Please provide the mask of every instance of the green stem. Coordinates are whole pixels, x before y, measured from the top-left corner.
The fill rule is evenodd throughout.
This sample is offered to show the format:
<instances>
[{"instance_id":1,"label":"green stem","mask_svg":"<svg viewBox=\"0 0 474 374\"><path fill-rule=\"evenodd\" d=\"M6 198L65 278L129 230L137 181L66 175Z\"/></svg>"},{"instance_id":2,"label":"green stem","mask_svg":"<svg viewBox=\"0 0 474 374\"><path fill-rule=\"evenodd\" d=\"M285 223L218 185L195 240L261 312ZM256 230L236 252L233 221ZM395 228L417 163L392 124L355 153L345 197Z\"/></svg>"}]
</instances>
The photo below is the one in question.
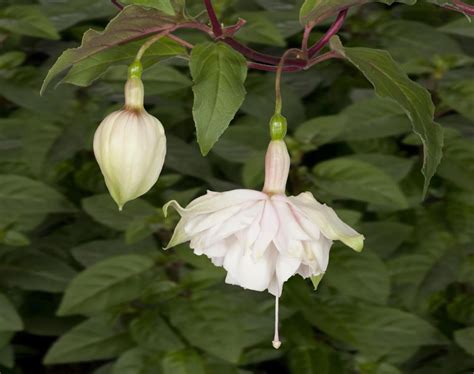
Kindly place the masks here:
<instances>
[{"instance_id":1,"label":"green stem","mask_svg":"<svg viewBox=\"0 0 474 374\"><path fill-rule=\"evenodd\" d=\"M281 114L282 108L281 82L282 75L284 66L285 66L285 61L291 54L295 54L298 59L301 53L304 53L299 49L293 48L286 51L281 58L276 72L275 87L275 114Z\"/></svg>"},{"instance_id":2,"label":"green stem","mask_svg":"<svg viewBox=\"0 0 474 374\"><path fill-rule=\"evenodd\" d=\"M149 48L156 42L168 34L171 30L166 30L162 32L155 35L146 41L141 47L138 52L136 56L135 61L140 61L147 50Z\"/></svg>"}]
</instances>

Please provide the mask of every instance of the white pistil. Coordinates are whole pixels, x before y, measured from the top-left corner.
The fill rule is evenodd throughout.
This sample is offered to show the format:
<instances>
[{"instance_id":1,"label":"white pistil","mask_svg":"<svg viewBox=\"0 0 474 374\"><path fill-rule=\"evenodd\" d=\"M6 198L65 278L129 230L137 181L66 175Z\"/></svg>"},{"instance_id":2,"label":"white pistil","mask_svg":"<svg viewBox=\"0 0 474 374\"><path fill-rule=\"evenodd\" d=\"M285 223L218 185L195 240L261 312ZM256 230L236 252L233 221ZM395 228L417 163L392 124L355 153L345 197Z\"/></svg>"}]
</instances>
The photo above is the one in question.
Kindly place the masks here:
<instances>
[{"instance_id":1,"label":"white pistil","mask_svg":"<svg viewBox=\"0 0 474 374\"><path fill-rule=\"evenodd\" d=\"M281 346L281 342L279 339L279 298L280 297L276 296L275 303L275 329L274 338L272 342L272 344L275 349L279 349Z\"/></svg>"}]
</instances>

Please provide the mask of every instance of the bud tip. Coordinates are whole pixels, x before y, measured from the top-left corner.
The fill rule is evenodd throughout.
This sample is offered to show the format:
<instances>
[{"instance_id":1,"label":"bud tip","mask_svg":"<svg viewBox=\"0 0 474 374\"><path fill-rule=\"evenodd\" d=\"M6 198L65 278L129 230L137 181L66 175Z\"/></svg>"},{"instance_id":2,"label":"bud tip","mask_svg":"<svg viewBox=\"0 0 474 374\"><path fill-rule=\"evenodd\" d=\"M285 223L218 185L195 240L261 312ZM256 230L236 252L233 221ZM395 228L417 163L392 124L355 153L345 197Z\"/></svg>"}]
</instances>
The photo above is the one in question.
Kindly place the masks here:
<instances>
[{"instance_id":1,"label":"bud tip","mask_svg":"<svg viewBox=\"0 0 474 374\"><path fill-rule=\"evenodd\" d=\"M273 348L274 347L277 351L281 346L281 341L272 341Z\"/></svg>"}]
</instances>

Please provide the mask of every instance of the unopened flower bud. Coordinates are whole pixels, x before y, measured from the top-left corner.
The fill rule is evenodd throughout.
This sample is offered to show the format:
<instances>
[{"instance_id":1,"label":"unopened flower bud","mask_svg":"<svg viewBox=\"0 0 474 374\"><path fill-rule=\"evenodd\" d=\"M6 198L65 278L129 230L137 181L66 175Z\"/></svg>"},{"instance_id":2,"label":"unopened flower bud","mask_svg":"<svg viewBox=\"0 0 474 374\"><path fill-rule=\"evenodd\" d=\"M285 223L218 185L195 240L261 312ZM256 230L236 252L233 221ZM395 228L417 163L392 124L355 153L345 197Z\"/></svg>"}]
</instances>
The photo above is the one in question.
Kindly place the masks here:
<instances>
[{"instance_id":1,"label":"unopened flower bud","mask_svg":"<svg viewBox=\"0 0 474 374\"><path fill-rule=\"evenodd\" d=\"M161 172L166 154L166 139L164 129L160 121L146 112L143 105L144 95L144 88L138 72L131 69L125 88L125 105L123 109L112 113L105 118L97 129L94 138L94 152L110 193L121 211L125 203L146 193L156 182Z\"/></svg>"}]
</instances>

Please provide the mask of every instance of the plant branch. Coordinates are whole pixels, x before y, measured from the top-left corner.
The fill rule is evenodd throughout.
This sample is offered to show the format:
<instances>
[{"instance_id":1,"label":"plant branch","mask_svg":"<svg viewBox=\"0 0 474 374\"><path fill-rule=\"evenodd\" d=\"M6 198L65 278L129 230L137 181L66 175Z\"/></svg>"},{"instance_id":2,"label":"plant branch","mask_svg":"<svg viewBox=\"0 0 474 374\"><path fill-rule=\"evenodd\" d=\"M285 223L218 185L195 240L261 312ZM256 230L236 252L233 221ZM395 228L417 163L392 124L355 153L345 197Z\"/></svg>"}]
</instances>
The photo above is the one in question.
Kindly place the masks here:
<instances>
[{"instance_id":1,"label":"plant branch","mask_svg":"<svg viewBox=\"0 0 474 374\"><path fill-rule=\"evenodd\" d=\"M181 38L177 36L172 34L168 34L167 37L175 41L181 45L189 49L193 49L194 47L194 45Z\"/></svg>"},{"instance_id":2,"label":"plant branch","mask_svg":"<svg viewBox=\"0 0 474 374\"><path fill-rule=\"evenodd\" d=\"M222 40L234 49L241 53L248 58L264 64L278 65L281 59L280 57L273 56L261 53L256 51L252 49L232 38L227 37ZM306 65L306 61L295 59L289 59L285 62L289 65L294 66L302 66Z\"/></svg>"},{"instance_id":3,"label":"plant branch","mask_svg":"<svg viewBox=\"0 0 474 374\"><path fill-rule=\"evenodd\" d=\"M216 38L220 38L222 36L223 32L222 27L218 19L211 0L204 0L204 2L211 24L213 32Z\"/></svg>"},{"instance_id":4,"label":"plant branch","mask_svg":"<svg viewBox=\"0 0 474 374\"><path fill-rule=\"evenodd\" d=\"M474 5L470 5L463 2L464 1L456 0L452 0L452 2L454 5L455 6L450 6L449 8L460 11L465 14L470 16L474 16Z\"/></svg>"},{"instance_id":5,"label":"plant branch","mask_svg":"<svg viewBox=\"0 0 474 374\"><path fill-rule=\"evenodd\" d=\"M248 68L264 71L269 72L277 72L278 68L278 66L259 63L253 62L248 62L247 64ZM304 67L292 66L284 66L282 69L283 72L295 72L304 70Z\"/></svg>"},{"instance_id":6,"label":"plant branch","mask_svg":"<svg viewBox=\"0 0 474 374\"><path fill-rule=\"evenodd\" d=\"M328 52L313 58L309 61L307 66L306 69L308 69L313 66L324 61L335 58L341 58L341 57L338 53L334 51L329 51L331 52Z\"/></svg>"},{"instance_id":7,"label":"plant branch","mask_svg":"<svg viewBox=\"0 0 474 374\"><path fill-rule=\"evenodd\" d=\"M328 43L332 36L333 36L339 31L343 24L347 16L348 9L343 9L345 10L340 11L335 22L331 26L323 37L314 45L308 50L308 57L311 58L323 48Z\"/></svg>"},{"instance_id":8,"label":"plant branch","mask_svg":"<svg viewBox=\"0 0 474 374\"><path fill-rule=\"evenodd\" d=\"M111 0L112 4L118 8L120 10L121 10L125 7L117 0Z\"/></svg>"}]
</instances>

